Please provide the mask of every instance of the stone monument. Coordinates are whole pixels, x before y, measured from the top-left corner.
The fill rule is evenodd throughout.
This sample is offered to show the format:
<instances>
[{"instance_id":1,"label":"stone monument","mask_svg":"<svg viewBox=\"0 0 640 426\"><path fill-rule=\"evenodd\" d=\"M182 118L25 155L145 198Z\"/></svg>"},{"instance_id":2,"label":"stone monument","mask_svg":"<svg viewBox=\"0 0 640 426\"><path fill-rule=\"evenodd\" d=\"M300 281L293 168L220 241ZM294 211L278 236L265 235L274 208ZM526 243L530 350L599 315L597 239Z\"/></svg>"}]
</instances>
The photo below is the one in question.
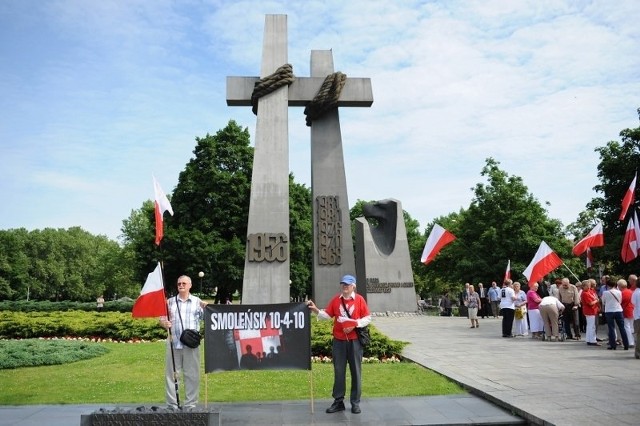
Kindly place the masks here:
<instances>
[{"instance_id":1,"label":"stone monument","mask_svg":"<svg viewBox=\"0 0 640 426\"><path fill-rule=\"evenodd\" d=\"M367 302L372 312L416 312L417 301L406 230L401 202L394 199L388 199L377 202L363 205L363 212L364 218L357 218L355 223L356 245L356 266L357 276L360 281L365 277L365 285L357 287L360 294L366 294ZM377 224L371 225L367 219L370 219Z\"/></svg>"},{"instance_id":2,"label":"stone monument","mask_svg":"<svg viewBox=\"0 0 640 426\"><path fill-rule=\"evenodd\" d=\"M253 106L257 116L254 158L242 298L242 304L280 303L289 302L289 215L288 192L288 106L303 106L310 110L333 71L333 59L330 51L311 51L311 77L293 79L284 69L287 59L286 15L266 15L261 77L227 77L227 104L231 106ZM307 121L311 126L311 149L314 234L314 264L313 281L314 297L321 306L337 291L340 276L346 273L354 273L355 263L352 244L341 138L337 106L370 106L373 101L370 78L347 78L342 74L340 92L330 107L318 114L307 114ZM258 96L255 89L286 74L287 83L267 94Z\"/></svg>"}]
</instances>

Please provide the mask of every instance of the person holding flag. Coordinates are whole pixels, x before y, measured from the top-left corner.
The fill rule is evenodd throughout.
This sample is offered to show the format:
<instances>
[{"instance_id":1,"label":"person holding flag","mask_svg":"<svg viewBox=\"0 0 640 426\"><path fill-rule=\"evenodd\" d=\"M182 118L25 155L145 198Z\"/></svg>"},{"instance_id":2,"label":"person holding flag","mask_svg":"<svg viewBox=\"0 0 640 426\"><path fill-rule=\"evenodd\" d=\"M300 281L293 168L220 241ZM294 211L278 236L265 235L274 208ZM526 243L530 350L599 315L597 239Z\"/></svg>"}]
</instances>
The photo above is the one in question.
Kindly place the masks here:
<instances>
[{"instance_id":1,"label":"person holding flag","mask_svg":"<svg viewBox=\"0 0 640 426\"><path fill-rule=\"evenodd\" d=\"M177 283L178 294L166 300L168 315L160 317L160 325L170 332L167 340L166 363L166 400L168 408L173 410L180 409L175 384L182 371L185 391L185 400L183 408L187 410L195 409L199 396L200 360L200 351L199 347L192 348L183 343L180 338L184 330L189 329L199 331L201 322L204 317L204 308L208 304L197 297L190 294L192 283L190 277L183 275L178 278Z\"/></svg>"}]
</instances>

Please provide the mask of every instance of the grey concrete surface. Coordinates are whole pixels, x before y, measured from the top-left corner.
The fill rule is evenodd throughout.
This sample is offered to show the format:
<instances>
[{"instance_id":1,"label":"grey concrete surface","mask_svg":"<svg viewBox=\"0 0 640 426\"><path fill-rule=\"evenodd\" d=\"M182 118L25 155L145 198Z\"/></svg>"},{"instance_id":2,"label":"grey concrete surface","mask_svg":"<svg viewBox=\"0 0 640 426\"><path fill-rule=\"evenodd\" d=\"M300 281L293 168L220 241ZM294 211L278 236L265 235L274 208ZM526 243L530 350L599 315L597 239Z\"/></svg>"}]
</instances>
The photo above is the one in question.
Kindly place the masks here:
<instances>
[{"instance_id":1,"label":"grey concrete surface","mask_svg":"<svg viewBox=\"0 0 640 426\"><path fill-rule=\"evenodd\" d=\"M373 322L377 328L391 338L411 342L403 352L406 357L461 384L472 393L501 406L535 424L556 425L640 425L640 360L635 359L633 350L607 350L605 342L599 347L587 346L585 341L545 342L527 337L501 338L501 319L480 319L480 328L471 329L467 318L449 317L408 316L403 317L375 317ZM600 324L597 337L606 338L606 326Z\"/></svg>"},{"instance_id":2,"label":"grey concrete surface","mask_svg":"<svg viewBox=\"0 0 640 426\"><path fill-rule=\"evenodd\" d=\"M208 404L207 409L220 411L220 425L504 425L525 424L524 420L480 398L470 394L447 396L366 399L361 402L362 414L352 414L348 403L346 411L327 415L324 410L330 405L331 400L323 399L314 402L314 410L312 414L310 401L298 401L220 404ZM0 408L0 425L31 426L57 426L80 425L81 415L90 414L100 408L111 409L117 408L108 404L91 405L6 406ZM131 408L135 406L120 405L119 408Z\"/></svg>"}]
</instances>

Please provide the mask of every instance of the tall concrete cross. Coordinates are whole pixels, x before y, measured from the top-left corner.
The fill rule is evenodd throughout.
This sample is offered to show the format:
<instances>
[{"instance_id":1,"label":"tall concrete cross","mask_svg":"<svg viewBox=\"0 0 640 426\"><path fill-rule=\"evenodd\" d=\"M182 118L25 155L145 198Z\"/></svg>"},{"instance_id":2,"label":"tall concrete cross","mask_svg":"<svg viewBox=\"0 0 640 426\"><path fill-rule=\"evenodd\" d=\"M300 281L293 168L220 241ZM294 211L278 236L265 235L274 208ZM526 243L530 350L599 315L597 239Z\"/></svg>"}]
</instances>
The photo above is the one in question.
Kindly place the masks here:
<instances>
[{"instance_id":1,"label":"tall concrete cross","mask_svg":"<svg viewBox=\"0 0 640 426\"><path fill-rule=\"evenodd\" d=\"M315 97L327 74L333 73L333 62L330 51L312 51L312 77L296 78L295 82L260 98L258 104L255 146L242 298L243 304L284 303L289 301L289 276L288 129L288 106L305 106ZM344 273L355 273L355 269L338 113L336 109L312 123L312 178L314 229L314 298L320 303L326 303L337 290L339 278ZM278 67L287 63L287 32L286 15L266 15L261 72L263 78L275 72ZM347 79L337 106L370 106L373 101L370 79ZM232 106L250 106L253 89L258 77L227 77L227 105Z\"/></svg>"}]
</instances>

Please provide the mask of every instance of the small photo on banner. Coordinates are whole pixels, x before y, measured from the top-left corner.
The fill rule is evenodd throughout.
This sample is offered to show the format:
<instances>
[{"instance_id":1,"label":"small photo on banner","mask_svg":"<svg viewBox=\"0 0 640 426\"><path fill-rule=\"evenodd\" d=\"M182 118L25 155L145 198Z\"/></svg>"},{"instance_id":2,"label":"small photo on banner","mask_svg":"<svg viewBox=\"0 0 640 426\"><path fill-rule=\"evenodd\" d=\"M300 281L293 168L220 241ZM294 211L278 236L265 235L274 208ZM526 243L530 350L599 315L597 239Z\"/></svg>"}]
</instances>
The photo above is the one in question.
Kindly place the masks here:
<instances>
[{"instance_id":1,"label":"small photo on banner","mask_svg":"<svg viewBox=\"0 0 640 426\"><path fill-rule=\"evenodd\" d=\"M310 316L308 307L303 303L290 303L286 304L256 305L207 305L205 312L205 373L241 369L247 370L266 369L311 369L310 328Z\"/></svg>"}]
</instances>

